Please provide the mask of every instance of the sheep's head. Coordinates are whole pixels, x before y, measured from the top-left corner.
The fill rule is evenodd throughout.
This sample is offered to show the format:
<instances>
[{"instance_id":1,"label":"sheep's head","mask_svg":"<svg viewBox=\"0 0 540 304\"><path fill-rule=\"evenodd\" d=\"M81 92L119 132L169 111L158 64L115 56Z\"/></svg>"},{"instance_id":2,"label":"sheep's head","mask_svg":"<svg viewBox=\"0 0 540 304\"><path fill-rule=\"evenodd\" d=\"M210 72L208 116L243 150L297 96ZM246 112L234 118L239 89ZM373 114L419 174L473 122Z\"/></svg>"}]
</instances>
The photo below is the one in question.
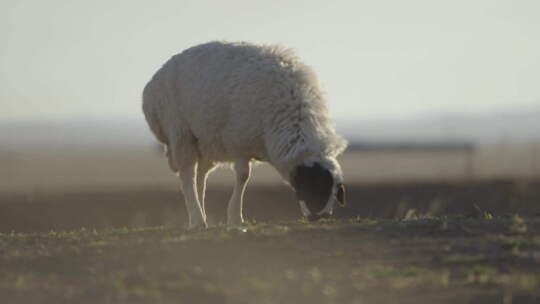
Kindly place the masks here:
<instances>
[{"instance_id":1,"label":"sheep's head","mask_svg":"<svg viewBox=\"0 0 540 304\"><path fill-rule=\"evenodd\" d=\"M345 188L343 184L343 179L340 166L334 158L324 157L313 157L306 160L295 168L291 174L290 179L292 187L295 189L297 198L300 204L303 215L310 220L316 220L320 218L331 216L336 203L344 207L345 203Z\"/></svg>"}]
</instances>

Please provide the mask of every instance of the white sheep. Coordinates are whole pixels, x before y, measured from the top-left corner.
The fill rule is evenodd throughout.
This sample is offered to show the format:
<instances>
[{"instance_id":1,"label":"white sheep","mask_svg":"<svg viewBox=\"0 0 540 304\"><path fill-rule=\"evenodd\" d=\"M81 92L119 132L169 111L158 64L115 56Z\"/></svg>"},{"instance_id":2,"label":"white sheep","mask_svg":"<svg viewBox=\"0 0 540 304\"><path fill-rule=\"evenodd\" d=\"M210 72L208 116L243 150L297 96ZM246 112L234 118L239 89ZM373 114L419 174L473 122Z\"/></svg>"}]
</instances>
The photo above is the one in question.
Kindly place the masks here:
<instances>
[{"instance_id":1,"label":"white sheep","mask_svg":"<svg viewBox=\"0 0 540 304\"><path fill-rule=\"evenodd\" d=\"M243 224L242 207L243 195L251 170L251 161L265 161L270 163L295 190L304 216L313 219L331 215L336 201L344 205L344 190L342 172L336 158L346 147L346 141L337 134L328 114L325 98L315 74L310 67L302 63L290 49L272 45L258 45L247 43L211 42L190 48L168 60L156 73L146 86L143 93L143 108L146 119L157 139L165 145L170 168L179 175L189 217L188 228L207 227L204 198L207 174L219 163L232 163L236 176L236 182L227 210L227 223L232 225Z\"/></svg>"}]
</instances>

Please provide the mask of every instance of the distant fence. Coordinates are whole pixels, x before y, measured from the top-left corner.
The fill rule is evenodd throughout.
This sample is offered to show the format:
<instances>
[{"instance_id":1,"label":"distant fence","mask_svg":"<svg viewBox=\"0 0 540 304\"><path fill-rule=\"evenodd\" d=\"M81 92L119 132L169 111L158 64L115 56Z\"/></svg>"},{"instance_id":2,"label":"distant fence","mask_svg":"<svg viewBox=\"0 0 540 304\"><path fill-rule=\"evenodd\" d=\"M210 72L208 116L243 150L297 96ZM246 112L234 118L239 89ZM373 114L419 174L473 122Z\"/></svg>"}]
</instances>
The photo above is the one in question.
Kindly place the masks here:
<instances>
[{"instance_id":1,"label":"distant fence","mask_svg":"<svg viewBox=\"0 0 540 304\"><path fill-rule=\"evenodd\" d=\"M518 177L529 177L540 178L540 142L523 142L508 140L501 140L497 142L489 144L478 145L478 161L477 166L488 168L490 173L497 176L511 175Z\"/></svg>"},{"instance_id":2,"label":"distant fence","mask_svg":"<svg viewBox=\"0 0 540 304\"><path fill-rule=\"evenodd\" d=\"M540 142L515 142L504 140L499 142L474 144L465 142L435 143L372 143L352 144L339 159L347 183L374 183L378 182L455 180L472 179L476 180L500 178L533 179L540 179ZM158 153L147 147L98 146L92 149L54 146L49 148L29 149L0 149L0 192L64 191L66 189L94 189L102 187L136 187L148 185L157 185L177 189L178 181L170 171L162 151ZM276 184L283 182L273 167L266 165L258 165L254 170L251 183L266 184ZM217 170L210 176L210 183L230 185L235 180L231 170Z\"/></svg>"},{"instance_id":3,"label":"distant fence","mask_svg":"<svg viewBox=\"0 0 540 304\"><path fill-rule=\"evenodd\" d=\"M463 141L441 142L363 142L351 143L346 151L355 155L359 162L367 158L372 160L370 166L366 165L364 168L370 167L372 169L378 166L382 168L385 163L391 163L396 167L401 167L408 170L407 174L413 176L414 171L421 172L426 170L425 166L431 166L443 176L450 174L453 178L460 177L469 179L480 178L513 177L540 178L540 142L514 142L506 140L492 143L476 143ZM441 161L452 165L443 168L438 165ZM415 160L415 166L410 166L411 160ZM396 176L405 174L400 171ZM381 156L374 159L374 155ZM454 158L448 158L451 154Z\"/></svg>"},{"instance_id":4,"label":"distant fence","mask_svg":"<svg viewBox=\"0 0 540 304\"><path fill-rule=\"evenodd\" d=\"M368 143L364 142L362 143L353 143L348 146L348 151L392 151L399 152L414 151L445 152L451 151L469 153L474 153L475 145L471 142L395 142L372 142Z\"/></svg>"}]
</instances>

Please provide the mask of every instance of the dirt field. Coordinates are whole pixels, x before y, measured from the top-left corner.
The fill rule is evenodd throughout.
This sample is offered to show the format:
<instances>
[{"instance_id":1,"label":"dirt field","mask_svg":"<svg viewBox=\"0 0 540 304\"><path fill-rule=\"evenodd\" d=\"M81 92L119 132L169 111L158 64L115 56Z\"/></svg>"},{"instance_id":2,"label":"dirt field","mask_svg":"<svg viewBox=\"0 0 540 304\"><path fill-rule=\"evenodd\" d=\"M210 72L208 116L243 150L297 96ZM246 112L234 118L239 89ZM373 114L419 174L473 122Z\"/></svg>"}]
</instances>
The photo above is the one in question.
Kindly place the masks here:
<instances>
[{"instance_id":1,"label":"dirt field","mask_svg":"<svg viewBox=\"0 0 540 304\"><path fill-rule=\"evenodd\" d=\"M448 218L413 218L405 220L349 220L309 223L295 221L248 224L246 232L217 225L206 231L187 233L180 229L157 228L57 231L34 234L12 233L0 234L0 296L4 303L309 303L537 303L540 299L540 220L536 218L507 217L494 219L487 216L482 219Z\"/></svg>"},{"instance_id":2,"label":"dirt field","mask_svg":"<svg viewBox=\"0 0 540 304\"><path fill-rule=\"evenodd\" d=\"M227 202L232 190L227 171L217 172L211 179L207 204L211 228L206 231L185 233L184 228L186 216L175 178L170 175L163 159L153 154L87 154L93 161L60 153L53 158L47 157L5 162L1 174L6 182L0 192L0 298L2 303L337 303L540 303L540 181L529 178L463 178L464 160L443 154L430 158L419 155L403 155L392 160L391 155L344 159L347 182L347 207L336 210L335 219L324 222L306 223L299 219L300 211L292 192L268 169L258 168L246 192L245 203L246 231L223 226ZM408 177L399 182L386 180L400 176Z\"/></svg>"},{"instance_id":3,"label":"dirt field","mask_svg":"<svg viewBox=\"0 0 540 304\"><path fill-rule=\"evenodd\" d=\"M213 187L209 193L210 230L188 234L184 231L185 213L178 192L170 189L112 189L94 192L51 193L37 192L30 195L3 195L0 199L0 267L0 298L7 303L339 303L538 303L540 296L540 182L500 180L487 182L348 185L348 207L338 210L335 220L307 224L298 218L300 214L291 191L284 186L251 186L246 195L246 216L250 221L245 232L223 226L225 203L230 192L228 187Z\"/></svg>"},{"instance_id":4,"label":"dirt field","mask_svg":"<svg viewBox=\"0 0 540 304\"><path fill-rule=\"evenodd\" d=\"M98 190L55 192L36 191L31 193L15 194L0 194L0 232L44 232L54 229L104 228L162 226L182 228L186 219L185 208L179 190L167 187L138 187L136 188L106 188ZM526 180L495 180L491 181L432 182L357 184L347 183L347 207L335 209L335 216L339 218L359 218L401 219L407 216L476 216L488 213L494 216L509 216L516 214L535 217L540 215L540 181ZM253 184L246 189L244 218L254 221L272 221L295 220L300 217L300 210L291 189L282 184L274 185ZM232 190L231 186L214 184L209 187L207 197L207 206L210 225L225 222L226 205Z\"/></svg>"}]
</instances>

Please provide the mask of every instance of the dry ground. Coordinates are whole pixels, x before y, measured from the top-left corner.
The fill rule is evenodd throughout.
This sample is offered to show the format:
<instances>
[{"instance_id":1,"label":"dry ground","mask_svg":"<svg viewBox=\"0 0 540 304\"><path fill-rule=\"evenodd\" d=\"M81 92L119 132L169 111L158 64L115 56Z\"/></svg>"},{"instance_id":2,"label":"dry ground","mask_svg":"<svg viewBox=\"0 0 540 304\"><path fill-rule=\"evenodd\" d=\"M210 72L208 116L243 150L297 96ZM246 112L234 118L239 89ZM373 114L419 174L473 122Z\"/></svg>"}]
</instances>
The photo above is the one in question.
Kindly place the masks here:
<instances>
[{"instance_id":1,"label":"dry ground","mask_svg":"<svg viewBox=\"0 0 540 304\"><path fill-rule=\"evenodd\" d=\"M186 233L183 228L185 217L184 208L177 191L167 188L123 188L80 192L41 192L0 195L0 299L4 303L324 303L540 303L540 183L536 181L499 180L486 182L409 183L401 184L350 184L348 190L348 207L338 210L334 220L312 223L299 220L299 211L292 192L284 186L253 185L248 189L246 200L247 231L223 226L226 200L232 190L228 187L212 187L208 195L212 227L206 231Z\"/></svg>"},{"instance_id":2,"label":"dry ground","mask_svg":"<svg viewBox=\"0 0 540 304\"><path fill-rule=\"evenodd\" d=\"M14 193L0 194L0 232L46 232L50 230L67 230L85 227L90 229L97 228L137 227L160 226L182 228L186 220L185 208L179 190L167 187L147 187L111 188L101 188L83 191L40 191L25 193ZM470 181L448 182L382 183L371 184L359 183L347 183L347 207L335 209L335 216L339 218L349 218L354 217L388 219L401 219L407 216L467 216L477 217L487 213L496 217L517 214L535 217L540 215L540 180L510 180ZM282 184L274 185L252 184L246 190L244 215L248 220L268 222L272 221L295 220L300 217L300 209L291 189ZM219 224L225 221L226 205L233 189L229 185L209 185L207 195L207 208L210 224Z\"/></svg>"},{"instance_id":3,"label":"dry ground","mask_svg":"<svg viewBox=\"0 0 540 304\"><path fill-rule=\"evenodd\" d=\"M34 234L12 233L0 234L0 296L5 303L319 303L540 303L540 220L536 218L524 219L517 216L506 218L488 218L481 219L449 218L412 218L405 220L376 220L360 219L307 223L297 221L274 223L249 223L245 233L240 229L215 226L205 231L186 233L182 229L156 228L55 231Z\"/></svg>"}]
</instances>

